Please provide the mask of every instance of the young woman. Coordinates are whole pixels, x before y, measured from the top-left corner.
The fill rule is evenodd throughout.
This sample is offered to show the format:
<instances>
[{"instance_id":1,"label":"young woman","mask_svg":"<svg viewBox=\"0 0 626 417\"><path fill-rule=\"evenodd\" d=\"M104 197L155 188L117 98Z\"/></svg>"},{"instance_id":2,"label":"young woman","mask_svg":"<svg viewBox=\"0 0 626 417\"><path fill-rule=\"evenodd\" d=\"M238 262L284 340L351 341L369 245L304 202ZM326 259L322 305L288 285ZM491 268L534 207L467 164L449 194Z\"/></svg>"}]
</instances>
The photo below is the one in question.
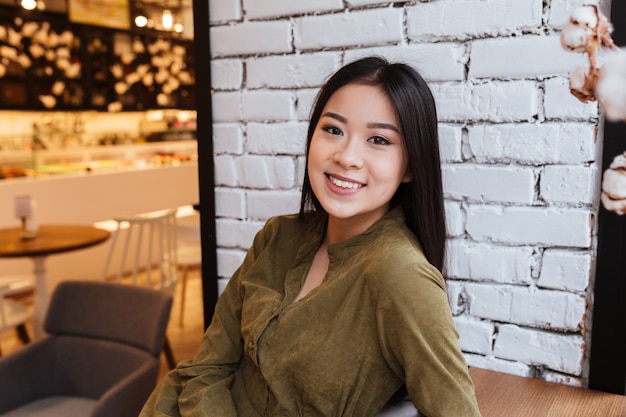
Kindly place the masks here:
<instances>
[{"instance_id":1,"label":"young woman","mask_svg":"<svg viewBox=\"0 0 626 417\"><path fill-rule=\"evenodd\" d=\"M406 64L391 64L381 58L371 57L352 62L335 73L320 90L309 125L307 148L307 169L304 180L300 214L272 217L257 235L245 259L218 300L214 316L195 359L183 361L167 375L148 400L140 416L290 416L375 416L394 394L405 385L419 413L429 417L480 417L466 363L458 346L458 336L453 323L441 271L444 256L445 230L436 113L433 97L421 76Z\"/></svg>"}]
</instances>

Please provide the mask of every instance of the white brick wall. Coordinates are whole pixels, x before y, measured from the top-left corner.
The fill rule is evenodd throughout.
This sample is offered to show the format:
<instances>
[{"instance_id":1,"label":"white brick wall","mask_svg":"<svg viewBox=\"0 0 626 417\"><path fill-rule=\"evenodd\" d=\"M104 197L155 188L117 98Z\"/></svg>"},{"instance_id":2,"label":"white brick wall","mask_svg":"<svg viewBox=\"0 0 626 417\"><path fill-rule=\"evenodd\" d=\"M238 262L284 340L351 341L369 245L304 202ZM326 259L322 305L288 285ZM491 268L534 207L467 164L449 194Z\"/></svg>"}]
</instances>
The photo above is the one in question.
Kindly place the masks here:
<instances>
[{"instance_id":1,"label":"white brick wall","mask_svg":"<svg viewBox=\"0 0 626 417\"><path fill-rule=\"evenodd\" d=\"M299 210L299 186L303 178L306 123L317 89L328 75L347 62L371 53L407 62L419 69L432 87L438 110L448 235L446 267L449 300L468 364L575 385L584 385L589 331L585 318L591 308L599 177L598 107L593 103L582 104L568 92L568 74L584 57L561 50L558 34L574 7L587 3L599 4L606 11L608 1L586 0L453 0L382 2L378 0L321 0L315 3L286 0L210 0L216 191L218 270L222 285L237 268L258 229L269 216Z\"/></svg>"}]
</instances>

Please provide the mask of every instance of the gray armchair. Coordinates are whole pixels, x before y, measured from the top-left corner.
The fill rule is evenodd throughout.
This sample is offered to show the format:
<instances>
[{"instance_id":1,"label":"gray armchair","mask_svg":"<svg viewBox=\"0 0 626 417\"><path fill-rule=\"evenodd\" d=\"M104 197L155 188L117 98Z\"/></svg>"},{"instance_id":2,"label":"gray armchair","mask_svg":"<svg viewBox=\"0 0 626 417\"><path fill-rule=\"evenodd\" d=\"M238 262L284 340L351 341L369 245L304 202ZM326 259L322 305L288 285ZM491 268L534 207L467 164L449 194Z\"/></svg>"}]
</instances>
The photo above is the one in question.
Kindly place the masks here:
<instances>
[{"instance_id":1,"label":"gray armchair","mask_svg":"<svg viewBox=\"0 0 626 417\"><path fill-rule=\"evenodd\" d=\"M134 286L107 283L67 281L58 285L51 299L44 326L48 336L0 359L0 416L7 417L39 416L54 417L136 417L156 384L160 366L159 355L162 350L173 297L162 292Z\"/></svg>"}]
</instances>

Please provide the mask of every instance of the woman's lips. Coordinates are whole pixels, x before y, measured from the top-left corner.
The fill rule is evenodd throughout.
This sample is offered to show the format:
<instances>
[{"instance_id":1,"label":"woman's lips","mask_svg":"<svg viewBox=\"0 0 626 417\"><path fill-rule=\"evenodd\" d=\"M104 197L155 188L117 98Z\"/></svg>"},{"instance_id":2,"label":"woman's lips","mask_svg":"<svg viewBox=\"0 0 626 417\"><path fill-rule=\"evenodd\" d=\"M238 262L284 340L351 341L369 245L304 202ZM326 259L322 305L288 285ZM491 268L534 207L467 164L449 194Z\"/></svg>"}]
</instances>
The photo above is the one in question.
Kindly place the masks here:
<instances>
[{"instance_id":1,"label":"woman's lips","mask_svg":"<svg viewBox=\"0 0 626 417\"><path fill-rule=\"evenodd\" d=\"M331 184L338 188L345 190L357 190L365 186L364 184L352 181L345 178L335 176L328 174L326 176Z\"/></svg>"}]
</instances>

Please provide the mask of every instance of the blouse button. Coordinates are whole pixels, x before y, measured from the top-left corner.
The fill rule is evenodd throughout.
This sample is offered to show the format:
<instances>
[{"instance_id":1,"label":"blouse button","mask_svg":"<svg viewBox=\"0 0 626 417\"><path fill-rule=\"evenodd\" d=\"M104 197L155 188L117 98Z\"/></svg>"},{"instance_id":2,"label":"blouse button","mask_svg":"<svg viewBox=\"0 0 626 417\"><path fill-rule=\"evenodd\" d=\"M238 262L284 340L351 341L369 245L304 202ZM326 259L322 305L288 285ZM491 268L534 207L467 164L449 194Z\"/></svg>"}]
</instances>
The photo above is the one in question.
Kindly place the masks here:
<instances>
[{"instance_id":1,"label":"blouse button","mask_svg":"<svg viewBox=\"0 0 626 417\"><path fill-rule=\"evenodd\" d=\"M253 342L249 342L249 350L252 351L255 349L255 343Z\"/></svg>"}]
</instances>

